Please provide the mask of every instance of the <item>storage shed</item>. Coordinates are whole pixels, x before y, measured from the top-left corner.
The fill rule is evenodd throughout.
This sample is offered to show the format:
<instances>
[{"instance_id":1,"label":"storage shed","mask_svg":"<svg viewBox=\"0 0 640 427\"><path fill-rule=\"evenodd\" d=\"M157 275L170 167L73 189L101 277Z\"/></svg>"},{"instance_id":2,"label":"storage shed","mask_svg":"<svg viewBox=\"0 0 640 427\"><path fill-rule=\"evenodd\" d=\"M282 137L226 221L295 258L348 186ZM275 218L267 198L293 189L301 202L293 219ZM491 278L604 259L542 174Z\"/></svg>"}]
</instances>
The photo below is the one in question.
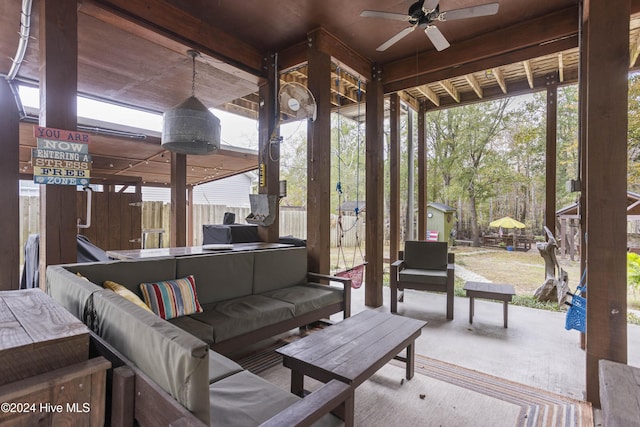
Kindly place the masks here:
<instances>
[{"instance_id":1,"label":"storage shed","mask_svg":"<svg viewBox=\"0 0 640 427\"><path fill-rule=\"evenodd\" d=\"M427 240L435 240L443 242L448 242L450 245L453 244L453 239L451 235L451 230L455 227L456 219L455 217L456 209L444 204L431 202L427 206ZM437 239L433 239L435 238L433 231L437 232Z\"/></svg>"}]
</instances>

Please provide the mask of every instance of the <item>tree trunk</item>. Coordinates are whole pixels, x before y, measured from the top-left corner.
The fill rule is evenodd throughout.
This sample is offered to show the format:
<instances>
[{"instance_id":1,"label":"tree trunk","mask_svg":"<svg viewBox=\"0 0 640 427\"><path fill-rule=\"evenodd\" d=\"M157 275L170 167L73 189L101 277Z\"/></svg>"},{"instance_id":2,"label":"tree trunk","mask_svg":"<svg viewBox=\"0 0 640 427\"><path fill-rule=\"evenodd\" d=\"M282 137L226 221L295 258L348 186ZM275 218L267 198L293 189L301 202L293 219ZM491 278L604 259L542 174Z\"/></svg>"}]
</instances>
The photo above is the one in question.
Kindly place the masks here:
<instances>
[{"instance_id":1,"label":"tree trunk","mask_svg":"<svg viewBox=\"0 0 640 427\"><path fill-rule=\"evenodd\" d=\"M469 198L470 204L470 221L471 231L473 243L473 247L480 247L480 239L478 226L477 219L477 211L475 194L471 188L469 192L470 194Z\"/></svg>"}]
</instances>

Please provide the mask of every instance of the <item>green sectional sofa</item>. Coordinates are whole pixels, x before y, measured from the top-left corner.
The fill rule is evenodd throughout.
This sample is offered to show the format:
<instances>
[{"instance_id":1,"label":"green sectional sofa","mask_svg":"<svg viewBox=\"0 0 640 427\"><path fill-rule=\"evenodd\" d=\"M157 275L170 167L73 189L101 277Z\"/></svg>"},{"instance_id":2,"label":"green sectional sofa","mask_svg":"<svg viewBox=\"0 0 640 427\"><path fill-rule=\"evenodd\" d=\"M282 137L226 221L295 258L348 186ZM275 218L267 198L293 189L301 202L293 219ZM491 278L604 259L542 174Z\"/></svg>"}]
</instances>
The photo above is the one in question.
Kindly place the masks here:
<instances>
[{"instance_id":1,"label":"green sectional sofa","mask_svg":"<svg viewBox=\"0 0 640 427\"><path fill-rule=\"evenodd\" d=\"M303 399L293 395L244 370L234 362L211 348L236 349L244 344L306 324L341 310L348 317L349 281L339 288L308 282L306 271L306 247L275 250L147 260L49 266L46 276L49 295L94 330L95 349L114 363L111 393L107 398L112 423L136 421L141 425L210 425L233 426L273 425L342 425L341 420L328 413L346 399L353 399L353 391L344 384L333 381ZM135 292L136 284L177 278L193 274L203 312L166 321L153 313L98 285L107 280L118 282ZM126 378L134 378L134 386L126 387ZM310 275L318 279L325 276Z\"/></svg>"},{"instance_id":2,"label":"green sectional sofa","mask_svg":"<svg viewBox=\"0 0 640 427\"><path fill-rule=\"evenodd\" d=\"M323 285L318 282L327 280L327 276L307 272L307 250L303 246L280 249L152 259L64 265L51 268L53 275L79 274L100 286L106 281L118 282L142 298L139 283L164 281L194 275L197 296L204 312L167 320L206 342L213 349L225 355L261 340L342 312L345 318L350 316L350 280L342 278L331 278L341 283L340 287Z\"/></svg>"}]
</instances>

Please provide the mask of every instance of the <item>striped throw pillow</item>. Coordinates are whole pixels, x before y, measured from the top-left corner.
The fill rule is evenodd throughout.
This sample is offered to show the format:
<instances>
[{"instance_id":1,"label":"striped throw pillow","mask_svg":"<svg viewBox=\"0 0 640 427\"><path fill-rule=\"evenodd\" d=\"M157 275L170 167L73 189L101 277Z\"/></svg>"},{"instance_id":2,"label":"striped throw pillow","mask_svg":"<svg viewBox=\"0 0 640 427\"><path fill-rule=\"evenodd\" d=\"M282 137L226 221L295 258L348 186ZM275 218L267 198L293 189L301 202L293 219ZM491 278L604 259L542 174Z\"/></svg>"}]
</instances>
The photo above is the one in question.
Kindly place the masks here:
<instances>
[{"instance_id":1,"label":"striped throw pillow","mask_svg":"<svg viewBox=\"0 0 640 427\"><path fill-rule=\"evenodd\" d=\"M164 319L169 319L195 313L202 312L202 308L197 298L195 287L195 281L194 276L190 275L183 278L152 283L141 283L140 288L145 302L151 309L156 314Z\"/></svg>"}]
</instances>

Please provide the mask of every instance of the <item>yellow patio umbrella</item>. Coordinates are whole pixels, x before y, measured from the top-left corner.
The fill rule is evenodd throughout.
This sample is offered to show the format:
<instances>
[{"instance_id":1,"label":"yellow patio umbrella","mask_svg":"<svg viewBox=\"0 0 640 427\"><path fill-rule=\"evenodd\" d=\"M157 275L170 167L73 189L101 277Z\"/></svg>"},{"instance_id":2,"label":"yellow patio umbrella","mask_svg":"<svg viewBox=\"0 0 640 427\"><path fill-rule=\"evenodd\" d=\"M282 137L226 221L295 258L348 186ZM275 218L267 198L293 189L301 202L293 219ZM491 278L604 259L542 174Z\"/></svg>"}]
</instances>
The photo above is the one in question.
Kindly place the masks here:
<instances>
[{"instance_id":1,"label":"yellow patio umbrella","mask_svg":"<svg viewBox=\"0 0 640 427\"><path fill-rule=\"evenodd\" d=\"M513 228L525 228L525 224L522 223L510 217L507 216L491 222L490 222L489 226L494 227L501 227L506 229Z\"/></svg>"}]
</instances>

